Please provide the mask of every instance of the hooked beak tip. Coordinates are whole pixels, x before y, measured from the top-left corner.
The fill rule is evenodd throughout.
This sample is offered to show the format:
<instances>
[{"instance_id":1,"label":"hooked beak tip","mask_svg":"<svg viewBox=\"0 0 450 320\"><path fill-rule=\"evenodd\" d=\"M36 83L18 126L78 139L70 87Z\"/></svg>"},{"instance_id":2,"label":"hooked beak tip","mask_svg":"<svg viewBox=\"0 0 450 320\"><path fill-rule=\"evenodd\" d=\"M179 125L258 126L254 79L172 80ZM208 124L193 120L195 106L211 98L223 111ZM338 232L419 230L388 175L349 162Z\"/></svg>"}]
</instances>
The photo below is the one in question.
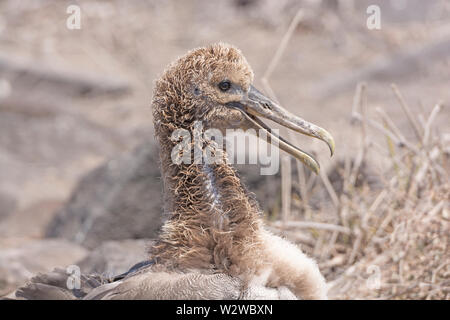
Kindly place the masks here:
<instances>
[{"instance_id":1,"label":"hooked beak tip","mask_svg":"<svg viewBox=\"0 0 450 320\"><path fill-rule=\"evenodd\" d=\"M321 130L317 133L319 139L320 139L325 142L328 146L330 151L330 156L331 158L334 154L335 150L335 144L334 139L330 133L323 129L319 129Z\"/></svg>"},{"instance_id":2,"label":"hooked beak tip","mask_svg":"<svg viewBox=\"0 0 450 320\"><path fill-rule=\"evenodd\" d=\"M335 150L335 143L333 138L331 138L331 140L330 138L328 142L327 140L327 143L329 147L330 151L330 156L331 158L334 154Z\"/></svg>"}]
</instances>

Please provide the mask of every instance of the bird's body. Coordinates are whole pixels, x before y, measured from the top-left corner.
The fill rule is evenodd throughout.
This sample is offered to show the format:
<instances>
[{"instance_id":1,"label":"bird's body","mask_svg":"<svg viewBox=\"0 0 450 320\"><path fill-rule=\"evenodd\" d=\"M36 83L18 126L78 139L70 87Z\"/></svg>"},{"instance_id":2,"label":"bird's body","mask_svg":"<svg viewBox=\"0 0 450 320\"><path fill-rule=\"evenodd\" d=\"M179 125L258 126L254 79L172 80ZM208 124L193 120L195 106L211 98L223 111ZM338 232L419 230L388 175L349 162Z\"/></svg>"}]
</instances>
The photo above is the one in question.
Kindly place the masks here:
<instances>
[{"instance_id":1,"label":"bird's body","mask_svg":"<svg viewBox=\"0 0 450 320\"><path fill-rule=\"evenodd\" d=\"M216 129L222 132L229 128L266 128L256 116L263 116L303 133L326 141L332 150L334 146L331 136L324 130L292 115L265 97L252 86L253 72L240 51L230 45L218 44L193 50L169 66L156 83L152 103L155 131L161 152L161 169L164 183L165 211L167 218L157 243L149 250L154 263L121 279L93 289L85 298L121 299L190 298L293 298L292 294L299 299L326 299L326 284L315 262L309 258L295 245L265 230L257 202L246 190L221 145L205 138L205 130ZM174 151L180 141L173 135L180 131L197 138L191 139L188 146L206 147L217 156L214 164L203 161L174 162ZM280 148L294 155L316 171L319 166L312 157L280 139ZM200 121L202 125L199 136L196 126Z\"/></svg>"}]
</instances>

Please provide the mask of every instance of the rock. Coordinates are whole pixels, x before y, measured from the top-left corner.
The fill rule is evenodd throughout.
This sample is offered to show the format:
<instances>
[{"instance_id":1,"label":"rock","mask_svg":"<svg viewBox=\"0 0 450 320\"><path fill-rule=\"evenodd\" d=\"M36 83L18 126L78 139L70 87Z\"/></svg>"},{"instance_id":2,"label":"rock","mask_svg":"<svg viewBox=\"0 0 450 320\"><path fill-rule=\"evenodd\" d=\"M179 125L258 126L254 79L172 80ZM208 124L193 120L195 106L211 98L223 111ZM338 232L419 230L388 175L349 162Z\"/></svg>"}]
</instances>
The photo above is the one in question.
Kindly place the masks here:
<instances>
[{"instance_id":1,"label":"rock","mask_svg":"<svg viewBox=\"0 0 450 320\"><path fill-rule=\"evenodd\" d=\"M147 239L141 239L137 240L129 239L130 240L114 241L108 241L96 248L86 257L81 261L77 263L83 274L100 274L107 277L107 278L121 274L129 270L135 264L148 259L147 248L151 245L152 241Z\"/></svg>"},{"instance_id":2,"label":"rock","mask_svg":"<svg viewBox=\"0 0 450 320\"><path fill-rule=\"evenodd\" d=\"M51 200L43 200L23 210L17 211L11 214L4 220L0 226L0 235L3 237L19 237L42 238L45 236L45 231L48 224L52 219L57 211L62 205L61 201Z\"/></svg>"},{"instance_id":3,"label":"rock","mask_svg":"<svg viewBox=\"0 0 450 320\"><path fill-rule=\"evenodd\" d=\"M6 195L7 194L0 193L0 221L1 221L7 218L15 209L17 204L16 203L15 199L12 198Z\"/></svg>"},{"instance_id":4,"label":"rock","mask_svg":"<svg viewBox=\"0 0 450 320\"><path fill-rule=\"evenodd\" d=\"M15 88L16 94L0 101L0 148L1 152L0 167L8 170L2 170L0 177L0 192L7 194L18 202L21 208L26 207L39 200L47 198L54 198L65 199L68 195L73 182L85 172L114 154L127 143L122 134L110 126L96 122L92 118L80 111L80 106L71 104L70 99L59 100L52 96L32 95L28 90Z\"/></svg>"},{"instance_id":5,"label":"rock","mask_svg":"<svg viewBox=\"0 0 450 320\"><path fill-rule=\"evenodd\" d=\"M0 241L0 246L3 250L0 250L0 296L7 294L26 282L30 278L34 275L40 272L48 272L58 266L65 267L83 259L88 254L88 250L78 245L69 242L63 239L50 239L32 240L20 238L16 239L6 238Z\"/></svg>"},{"instance_id":6,"label":"rock","mask_svg":"<svg viewBox=\"0 0 450 320\"><path fill-rule=\"evenodd\" d=\"M117 240L135 238L155 238L163 221L162 208L162 189L159 165L159 152L152 142L147 142L114 160L109 161L87 174L78 184L68 202L56 215L47 228L46 235L50 237L62 237L80 244L89 248L95 248L106 240Z\"/></svg>"}]
</instances>

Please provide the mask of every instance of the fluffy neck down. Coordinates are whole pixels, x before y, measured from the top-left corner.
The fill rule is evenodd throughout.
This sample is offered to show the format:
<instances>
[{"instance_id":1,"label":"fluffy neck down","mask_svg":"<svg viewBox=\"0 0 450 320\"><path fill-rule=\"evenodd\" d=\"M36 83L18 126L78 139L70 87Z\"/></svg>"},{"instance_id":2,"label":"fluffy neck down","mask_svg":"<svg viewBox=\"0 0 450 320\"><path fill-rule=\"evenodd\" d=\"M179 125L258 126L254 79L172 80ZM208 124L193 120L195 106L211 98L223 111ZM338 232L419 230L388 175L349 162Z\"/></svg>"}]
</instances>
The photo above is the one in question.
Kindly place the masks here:
<instances>
[{"instance_id":1,"label":"fluffy neck down","mask_svg":"<svg viewBox=\"0 0 450 320\"><path fill-rule=\"evenodd\" d=\"M238 274L251 271L253 267L249 265L243 266L241 256L246 255L254 256L259 250L254 250L260 243L260 231L262 227L258 205L254 199L250 197L235 170L228 162L226 152L222 153L222 161L218 164L197 163L187 164L176 164L172 162L171 153L176 144L170 138L173 130L161 124L162 119L155 119L155 126L161 149L161 167L164 183L165 209L168 219L163 227L158 244L152 248L151 254L160 263L166 266L181 269L196 269L209 270L213 272L226 272L230 274Z\"/></svg>"}]
</instances>

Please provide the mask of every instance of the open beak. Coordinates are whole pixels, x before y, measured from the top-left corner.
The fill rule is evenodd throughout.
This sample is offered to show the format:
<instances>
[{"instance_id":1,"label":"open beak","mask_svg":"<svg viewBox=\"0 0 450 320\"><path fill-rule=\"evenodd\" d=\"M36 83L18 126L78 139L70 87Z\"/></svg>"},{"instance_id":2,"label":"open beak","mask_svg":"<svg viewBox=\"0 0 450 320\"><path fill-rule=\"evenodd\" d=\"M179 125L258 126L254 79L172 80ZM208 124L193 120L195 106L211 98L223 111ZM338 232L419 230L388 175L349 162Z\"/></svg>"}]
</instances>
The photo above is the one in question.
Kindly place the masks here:
<instances>
[{"instance_id":1,"label":"open beak","mask_svg":"<svg viewBox=\"0 0 450 320\"><path fill-rule=\"evenodd\" d=\"M261 129L266 131L270 140L278 144L280 149L290 154L302 162L317 174L320 169L319 163L313 156L293 145L286 140L273 134L268 126L257 117L263 117L271 120L277 123L302 134L317 138L327 143L332 156L334 152L335 145L333 137L326 130L308 122L292 114L270 99L266 97L255 88L251 86L247 97L240 101L229 103L230 106L235 108L242 112L245 117L252 123L255 129Z\"/></svg>"}]
</instances>

